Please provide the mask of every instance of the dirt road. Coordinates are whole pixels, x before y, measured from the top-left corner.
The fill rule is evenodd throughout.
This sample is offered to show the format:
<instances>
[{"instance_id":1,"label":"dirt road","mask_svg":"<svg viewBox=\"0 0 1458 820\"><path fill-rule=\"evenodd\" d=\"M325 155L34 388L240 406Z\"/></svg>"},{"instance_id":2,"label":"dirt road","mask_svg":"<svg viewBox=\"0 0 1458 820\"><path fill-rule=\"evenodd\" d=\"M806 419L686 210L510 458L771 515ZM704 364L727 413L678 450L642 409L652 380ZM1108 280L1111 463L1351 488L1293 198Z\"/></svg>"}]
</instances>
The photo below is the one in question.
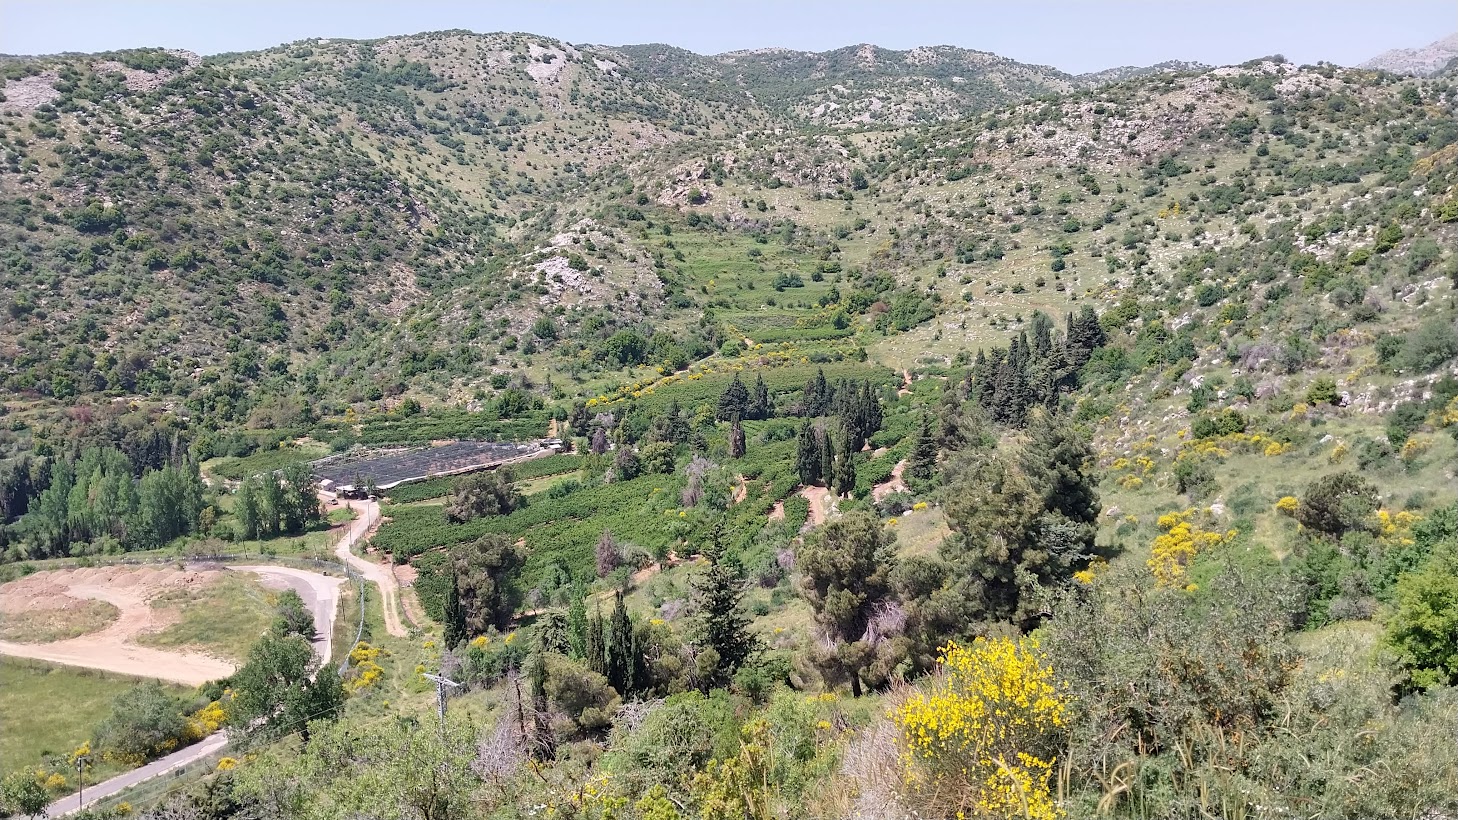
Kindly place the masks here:
<instances>
[{"instance_id":1,"label":"dirt road","mask_svg":"<svg viewBox=\"0 0 1458 820\"><path fill-rule=\"evenodd\" d=\"M893 468L891 477L886 481L873 487L872 492L873 500L878 502L890 495L896 493L907 492L908 488L904 481L903 475L908 462L903 458Z\"/></svg>"},{"instance_id":2,"label":"dirt road","mask_svg":"<svg viewBox=\"0 0 1458 820\"><path fill-rule=\"evenodd\" d=\"M219 569L155 567L101 567L43 572L7 585L7 594L20 595L42 593L70 598L102 600L118 608L119 618L101 630L73 638L46 643L0 642L0 654L162 680L194 686L231 675L235 668L231 662L198 652L141 646L131 642L136 636L163 628L171 622L168 614L151 608L150 598L168 588L202 586L218 578ZM294 587L311 609L322 640L314 649L327 660L338 601L338 588L343 580L307 571L275 566L248 566L224 571L253 571L275 588Z\"/></svg>"},{"instance_id":3,"label":"dirt road","mask_svg":"<svg viewBox=\"0 0 1458 820\"><path fill-rule=\"evenodd\" d=\"M332 635L338 607L339 589L344 579L286 567L259 565L230 567L230 571L247 571L263 576L266 585L276 588L291 588L298 592L312 612L318 637L313 648L323 664L328 662L332 648ZM97 784L86 787L84 792L87 806L151 778L167 774L222 750L227 745L227 734L220 731L192 745L151 763ZM78 795L74 794L50 804L47 816L55 817L75 812L82 808ZM162 677L155 668L146 674L152 677ZM172 663L170 656L165 662Z\"/></svg>"},{"instance_id":4,"label":"dirt road","mask_svg":"<svg viewBox=\"0 0 1458 820\"><path fill-rule=\"evenodd\" d=\"M235 667L227 661L201 653L145 647L130 642L135 636L166 627L167 618L150 607L149 597L170 586L207 584L217 572L155 568L102 567L40 573L13 583L11 595L28 585L45 584L50 594L72 598L102 600L118 608L119 617L100 631L64 640L37 644L0 642L0 654L96 669L195 686L230 675Z\"/></svg>"},{"instance_id":5,"label":"dirt road","mask_svg":"<svg viewBox=\"0 0 1458 820\"><path fill-rule=\"evenodd\" d=\"M380 518L378 502L371 500L338 500L356 512L356 518L350 522L343 536L336 546L336 555L368 580L379 587L382 600L384 621L386 632L393 637L407 637L408 633L400 618L398 606L399 592L398 583L390 567L356 555L351 551L355 545L366 537L378 525ZM319 497L327 503L334 500L332 495L321 493Z\"/></svg>"}]
</instances>

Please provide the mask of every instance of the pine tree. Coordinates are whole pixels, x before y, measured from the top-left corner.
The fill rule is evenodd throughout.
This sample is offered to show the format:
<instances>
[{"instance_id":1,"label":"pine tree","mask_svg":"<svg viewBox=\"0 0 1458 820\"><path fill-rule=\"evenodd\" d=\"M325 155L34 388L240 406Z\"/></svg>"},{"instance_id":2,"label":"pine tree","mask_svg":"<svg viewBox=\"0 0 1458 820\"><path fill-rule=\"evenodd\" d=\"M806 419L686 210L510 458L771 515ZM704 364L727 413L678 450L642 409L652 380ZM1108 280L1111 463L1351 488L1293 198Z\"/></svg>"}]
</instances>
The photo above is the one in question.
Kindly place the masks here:
<instances>
[{"instance_id":1,"label":"pine tree","mask_svg":"<svg viewBox=\"0 0 1458 820\"><path fill-rule=\"evenodd\" d=\"M749 419L764 420L771 417L773 408L767 387L762 374L757 374L750 405Z\"/></svg>"},{"instance_id":2,"label":"pine tree","mask_svg":"<svg viewBox=\"0 0 1458 820\"><path fill-rule=\"evenodd\" d=\"M1073 369L1078 369L1088 362L1093 352L1104 345L1107 340L1105 332L1094 309L1088 305L1082 305L1077 315L1069 315L1067 334L1067 348L1069 364Z\"/></svg>"},{"instance_id":3,"label":"pine tree","mask_svg":"<svg viewBox=\"0 0 1458 820\"><path fill-rule=\"evenodd\" d=\"M741 458L745 455L746 449L745 433L738 417L735 417L731 424L729 440L729 449L731 457L737 459Z\"/></svg>"},{"instance_id":4,"label":"pine tree","mask_svg":"<svg viewBox=\"0 0 1458 820\"><path fill-rule=\"evenodd\" d=\"M719 399L718 404L716 418L721 421L725 421L737 416L742 417L748 413L750 405L750 395L737 373L731 382Z\"/></svg>"},{"instance_id":5,"label":"pine tree","mask_svg":"<svg viewBox=\"0 0 1458 820\"><path fill-rule=\"evenodd\" d=\"M447 597L444 614L444 643L447 649L453 649L468 639L468 634L465 609L460 597L458 582L453 572L450 577Z\"/></svg>"},{"instance_id":6,"label":"pine tree","mask_svg":"<svg viewBox=\"0 0 1458 820\"><path fill-rule=\"evenodd\" d=\"M1029 439L1021 454L1020 461L1023 471L1035 485L1042 490L1045 509L1086 530L1086 546L1091 550L1093 543L1093 529L1098 520L1100 505L1096 477L1093 473L1095 458L1092 448L1065 419L1043 410L1037 410L1031 415L1027 430Z\"/></svg>"},{"instance_id":7,"label":"pine tree","mask_svg":"<svg viewBox=\"0 0 1458 820\"><path fill-rule=\"evenodd\" d=\"M696 613L693 632L694 643L701 651L713 650L715 662L713 669L702 669L704 690L727 685L735 673L758 648L758 641L749 628L750 619L743 610L744 581L723 552L722 523L716 527L709 544L703 551L710 562L709 567L694 580L693 597Z\"/></svg>"},{"instance_id":8,"label":"pine tree","mask_svg":"<svg viewBox=\"0 0 1458 820\"><path fill-rule=\"evenodd\" d=\"M822 478L820 443L812 422L806 418L801 427L797 439L796 469L801 485L812 486Z\"/></svg>"},{"instance_id":9,"label":"pine tree","mask_svg":"<svg viewBox=\"0 0 1458 820\"><path fill-rule=\"evenodd\" d=\"M923 414L918 432L909 455L906 470L907 475L918 480L929 480L935 471L939 450L937 443L934 437L928 416Z\"/></svg>"},{"instance_id":10,"label":"pine tree","mask_svg":"<svg viewBox=\"0 0 1458 820\"><path fill-rule=\"evenodd\" d=\"M796 566L802 577L802 590L815 612L816 620L833 640L842 645L862 642L876 607L892 595L891 577L896 565L894 530L886 529L875 515L859 509L830 522L810 534L796 551ZM838 666L850 681L854 696L861 696L860 667L845 661L871 656L870 646L863 646L854 651L830 656L827 660Z\"/></svg>"}]
</instances>

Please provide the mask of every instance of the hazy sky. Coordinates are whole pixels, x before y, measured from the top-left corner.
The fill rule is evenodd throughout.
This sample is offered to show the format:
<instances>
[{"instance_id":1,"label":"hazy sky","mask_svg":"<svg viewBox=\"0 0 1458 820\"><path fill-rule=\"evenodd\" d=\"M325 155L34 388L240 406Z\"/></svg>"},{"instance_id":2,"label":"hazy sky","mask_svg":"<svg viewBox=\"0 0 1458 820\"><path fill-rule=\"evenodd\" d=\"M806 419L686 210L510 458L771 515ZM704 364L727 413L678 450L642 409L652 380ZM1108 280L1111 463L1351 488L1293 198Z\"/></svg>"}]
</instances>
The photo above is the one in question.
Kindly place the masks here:
<instances>
[{"instance_id":1,"label":"hazy sky","mask_svg":"<svg viewBox=\"0 0 1458 820\"><path fill-rule=\"evenodd\" d=\"M614 44L664 42L707 54L769 45L819 51L866 41L894 49L943 43L982 50L1077 73L1120 65L1183 59L1222 65L1278 52L1299 63L1328 61L1351 65L1390 48L1424 45L1458 29L1458 4L1451 0L1111 0L1016 0L945 2L843 0L839 2L780 0L637 2L537 2L477 2L334 0L0 0L0 53L33 54L154 46L179 47L205 54L258 49L310 37L369 38L455 28L477 31L526 31L580 43Z\"/></svg>"}]
</instances>

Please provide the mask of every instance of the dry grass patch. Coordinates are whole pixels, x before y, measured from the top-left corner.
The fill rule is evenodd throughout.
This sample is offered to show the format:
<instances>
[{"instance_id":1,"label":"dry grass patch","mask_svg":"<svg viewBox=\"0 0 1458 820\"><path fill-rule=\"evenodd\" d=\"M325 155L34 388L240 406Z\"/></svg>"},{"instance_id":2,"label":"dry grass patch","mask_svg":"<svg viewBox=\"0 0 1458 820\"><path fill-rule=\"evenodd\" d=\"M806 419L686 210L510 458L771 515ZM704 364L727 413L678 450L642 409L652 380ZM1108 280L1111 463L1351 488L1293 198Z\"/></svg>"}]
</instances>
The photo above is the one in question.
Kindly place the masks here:
<instances>
[{"instance_id":1,"label":"dry grass patch","mask_svg":"<svg viewBox=\"0 0 1458 820\"><path fill-rule=\"evenodd\" d=\"M69 639L99 631L117 619L121 613L117 607L104 601L59 598L53 600L60 605L32 608L16 612L0 611L0 640L39 644Z\"/></svg>"}]
</instances>

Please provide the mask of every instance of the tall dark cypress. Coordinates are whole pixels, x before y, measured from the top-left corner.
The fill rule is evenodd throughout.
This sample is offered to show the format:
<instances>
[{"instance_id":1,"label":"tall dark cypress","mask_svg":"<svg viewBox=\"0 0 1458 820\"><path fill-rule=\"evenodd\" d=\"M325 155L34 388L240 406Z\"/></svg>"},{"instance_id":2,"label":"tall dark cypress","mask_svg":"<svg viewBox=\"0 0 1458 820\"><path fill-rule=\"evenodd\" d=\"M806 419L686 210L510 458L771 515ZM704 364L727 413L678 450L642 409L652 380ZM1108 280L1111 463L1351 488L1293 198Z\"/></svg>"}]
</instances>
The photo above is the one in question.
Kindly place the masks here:
<instances>
[{"instance_id":1,"label":"tall dark cypress","mask_svg":"<svg viewBox=\"0 0 1458 820\"><path fill-rule=\"evenodd\" d=\"M600 674L606 674L606 654L604 623L600 611L589 619L585 652L586 656L584 660L589 669Z\"/></svg>"},{"instance_id":2,"label":"tall dark cypress","mask_svg":"<svg viewBox=\"0 0 1458 820\"><path fill-rule=\"evenodd\" d=\"M796 467L801 484L808 486L815 484L822 478L820 443L812 422L807 418L801 426L797 439Z\"/></svg>"},{"instance_id":3,"label":"tall dark cypress","mask_svg":"<svg viewBox=\"0 0 1458 820\"><path fill-rule=\"evenodd\" d=\"M573 657L580 660L587 658L587 649L589 630L588 616L586 610L584 592L577 584L573 584L570 589L571 597L567 616L570 653Z\"/></svg>"},{"instance_id":4,"label":"tall dark cypress","mask_svg":"<svg viewBox=\"0 0 1458 820\"><path fill-rule=\"evenodd\" d=\"M465 610L460 597L457 579L454 572L450 576L445 612L444 634L443 639L447 649L453 649L468 639Z\"/></svg>"},{"instance_id":5,"label":"tall dark cypress","mask_svg":"<svg viewBox=\"0 0 1458 820\"><path fill-rule=\"evenodd\" d=\"M825 486L830 487L834 482L835 467L834 462L835 449L833 440L828 431L817 430L817 441L821 461L820 476Z\"/></svg>"},{"instance_id":6,"label":"tall dark cypress","mask_svg":"<svg viewBox=\"0 0 1458 820\"><path fill-rule=\"evenodd\" d=\"M841 445L835 461L833 489L838 495L846 495L854 490L857 479L855 461L858 450L851 435L843 433L841 437Z\"/></svg>"},{"instance_id":7,"label":"tall dark cypress","mask_svg":"<svg viewBox=\"0 0 1458 820\"><path fill-rule=\"evenodd\" d=\"M605 674L610 685L622 696L626 698L634 692L635 640L633 626L626 609L622 590L616 592L614 610L607 628L605 654Z\"/></svg>"},{"instance_id":8,"label":"tall dark cypress","mask_svg":"<svg viewBox=\"0 0 1458 820\"><path fill-rule=\"evenodd\" d=\"M762 420L770 418L772 414L772 406L768 390L762 374L757 374L755 385L752 392L748 417L757 420Z\"/></svg>"}]
</instances>

